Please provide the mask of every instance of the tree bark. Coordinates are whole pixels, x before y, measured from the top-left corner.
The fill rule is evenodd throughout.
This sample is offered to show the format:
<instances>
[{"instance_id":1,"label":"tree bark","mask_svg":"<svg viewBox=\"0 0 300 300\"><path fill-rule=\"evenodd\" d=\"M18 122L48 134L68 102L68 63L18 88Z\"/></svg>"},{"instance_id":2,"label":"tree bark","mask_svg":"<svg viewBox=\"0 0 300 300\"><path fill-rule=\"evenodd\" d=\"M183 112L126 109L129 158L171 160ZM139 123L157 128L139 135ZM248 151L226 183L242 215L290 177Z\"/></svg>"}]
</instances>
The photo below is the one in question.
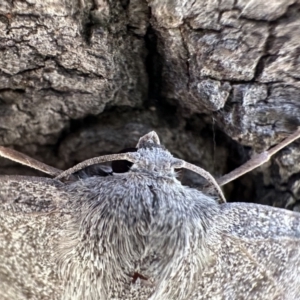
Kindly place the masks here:
<instances>
[{"instance_id":1,"label":"tree bark","mask_svg":"<svg viewBox=\"0 0 300 300\"><path fill-rule=\"evenodd\" d=\"M246 161L253 152L259 152L277 143L298 127L300 118L299 89L299 50L300 20L299 15L300 1L288 0L264 2L257 0L218 1L144 0L80 0L76 1L46 0L2 0L0 6L0 144L14 148L56 167L64 169L90 157L119 151L123 148L135 146L140 136L153 129L157 131L166 147L176 156L201 166L216 176L224 174ZM228 186L226 192L229 200L258 202L298 210L297 201L299 197L299 141L281 152L267 165ZM34 174L30 171L1 158L1 174ZM198 177L186 176L185 182L193 185L202 182Z\"/></svg>"}]
</instances>

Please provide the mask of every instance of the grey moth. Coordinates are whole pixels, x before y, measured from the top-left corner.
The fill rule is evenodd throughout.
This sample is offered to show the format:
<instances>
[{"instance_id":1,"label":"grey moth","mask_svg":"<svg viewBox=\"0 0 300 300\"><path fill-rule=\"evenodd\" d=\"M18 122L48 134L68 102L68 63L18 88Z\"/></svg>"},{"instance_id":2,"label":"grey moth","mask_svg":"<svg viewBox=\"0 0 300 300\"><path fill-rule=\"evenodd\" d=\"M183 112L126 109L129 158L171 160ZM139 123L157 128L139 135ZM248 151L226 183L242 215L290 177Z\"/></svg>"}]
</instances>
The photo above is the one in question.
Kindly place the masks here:
<instances>
[{"instance_id":1,"label":"grey moth","mask_svg":"<svg viewBox=\"0 0 300 300\"><path fill-rule=\"evenodd\" d=\"M11 149L0 147L0 155L45 172L53 178L17 176L0 176L0 299L83 299L92 300L135 299L144 300L164 299L168 300L179 299L193 300L208 299L300 299L300 214L286 210L254 204L238 203L226 203L220 186L264 162L274 153L298 137L299 131L282 143L252 160L237 171L216 180L210 174L199 168L174 157L161 146L157 134L153 131L140 138L136 152L109 155L88 160L64 172L37 161ZM209 196L198 190L182 185L175 174L178 168L187 168L204 176L215 189L219 199ZM130 162L127 173L116 173L106 167L99 167L99 163L119 160ZM93 173L87 172L89 165L99 170Z\"/></svg>"}]
</instances>

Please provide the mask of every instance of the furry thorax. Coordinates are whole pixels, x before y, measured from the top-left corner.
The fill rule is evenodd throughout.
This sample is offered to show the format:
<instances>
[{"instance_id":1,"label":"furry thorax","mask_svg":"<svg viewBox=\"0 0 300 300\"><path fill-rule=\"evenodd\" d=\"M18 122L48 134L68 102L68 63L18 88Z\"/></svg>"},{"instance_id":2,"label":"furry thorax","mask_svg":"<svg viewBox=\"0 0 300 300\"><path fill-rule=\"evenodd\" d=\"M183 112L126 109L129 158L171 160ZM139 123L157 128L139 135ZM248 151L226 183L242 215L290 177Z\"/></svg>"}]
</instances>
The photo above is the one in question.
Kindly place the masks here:
<instances>
[{"instance_id":1,"label":"furry thorax","mask_svg":"<svg viewBox=\"0 0 300 300\"><path fill-rule=\"evenodd\" d=\"M219 207L215 200L194 189L182 185L176 178L176 173L170 162L173 158L169 152L159 147L146 147L138 150L141 159L139 163L135 163L127 173L104 177L92 177L80 180L69 185L68 191L72 196L72 202L68 206L72 216L67 233L60 245L58 260L62 277L66 284L65 299L131 299L128 290L136 288L139 295L137 299L143 299L142 294L152 294L151 299L186 299L197 283L201 268L210 262L213 252L218 246L220 228L224 227L224 222L220 216Z\"/></svg>"}]
</instances>

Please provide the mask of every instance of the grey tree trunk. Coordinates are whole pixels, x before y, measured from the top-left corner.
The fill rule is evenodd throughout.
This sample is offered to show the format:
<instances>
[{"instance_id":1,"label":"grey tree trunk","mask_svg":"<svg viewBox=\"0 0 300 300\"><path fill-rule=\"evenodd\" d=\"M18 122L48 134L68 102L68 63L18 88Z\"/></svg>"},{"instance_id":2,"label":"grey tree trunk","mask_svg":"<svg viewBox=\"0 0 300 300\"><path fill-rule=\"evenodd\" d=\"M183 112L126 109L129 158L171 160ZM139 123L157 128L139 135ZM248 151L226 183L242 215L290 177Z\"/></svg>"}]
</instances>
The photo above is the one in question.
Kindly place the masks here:
<instances>
[{"instance_id":1,"label":"grey tree trunk","mask_svg":"<svg viewBox=\"0 0 300 300\"><path fill-rule=\"evenodd\" d=\"M296 0L263 1L259 0L184 1L180 0L72 0L2 0L0 4L0 144L14 148L56 167L64 169L90 157L116 152L123 148L135 146L139 137L153 129L157 131L166 147L176 156L202 166L216 176L226 173L246 161L253 152L259 152L278 142L297 128L300 120L299 83L300 55L300 2ZM276 156L269 164L229 185L226 191L228 200L249 201L296 209L299 198L299 182L300 159L299 142L295 143ZM1 158L1 174L33 174L33 172ZM187 175L185 182L197 185L202 180Z\"/></svg>"}]
</instances>

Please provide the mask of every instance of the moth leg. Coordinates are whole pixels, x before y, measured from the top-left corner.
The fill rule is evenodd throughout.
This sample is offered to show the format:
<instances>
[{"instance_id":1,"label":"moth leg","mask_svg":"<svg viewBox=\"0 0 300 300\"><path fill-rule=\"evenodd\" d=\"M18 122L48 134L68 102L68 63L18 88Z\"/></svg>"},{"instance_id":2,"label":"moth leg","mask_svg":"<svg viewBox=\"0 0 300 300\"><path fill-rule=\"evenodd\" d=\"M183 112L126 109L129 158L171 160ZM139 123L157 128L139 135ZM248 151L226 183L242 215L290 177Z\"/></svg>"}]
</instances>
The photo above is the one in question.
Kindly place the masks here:
<instances>
[{"instance_id":1,"label":"moth leg","mask_svg":"<svg viewBox=\"0 0 300 300\"><path fill-rule=\"evenodd\" d=\"M4 175L0 177L0 210L24 213L47 213L55 211L61 207L63 203L69 200L68 194L65 192L64 187L66 185L59 181L49 178L25 176L8 176Z\"/></svg>"},{"instance_id":2,"label":"moth leg","mask_svg":"<svg viewBox=\"0 0 300 300\"><path fill-rule=\"evenodd\" d=\"M0 147L0 156L30 167L38 170L50 175L54 177L60 174L62 171L53 167L47 165L41 162L30 157L15 150L1 146Z\"/></svg>"},{"instance_id":3,"label":"moth leg","mask_svg":"<svg viewBox=\"0 0 300 300\"><path fill-rule=\"evenodd\" d=\"M276 153L294 141L300 137L300 129L298 129L298 130L289 136L280 143L267 151L263 151L262 153L254 155L251 159L241 166L237 168L231 172L225 175L218 179L217 178L217 183L221 186L222 186L230 182L260 166L266 162Z\"/></svg>"}]
</instances>

